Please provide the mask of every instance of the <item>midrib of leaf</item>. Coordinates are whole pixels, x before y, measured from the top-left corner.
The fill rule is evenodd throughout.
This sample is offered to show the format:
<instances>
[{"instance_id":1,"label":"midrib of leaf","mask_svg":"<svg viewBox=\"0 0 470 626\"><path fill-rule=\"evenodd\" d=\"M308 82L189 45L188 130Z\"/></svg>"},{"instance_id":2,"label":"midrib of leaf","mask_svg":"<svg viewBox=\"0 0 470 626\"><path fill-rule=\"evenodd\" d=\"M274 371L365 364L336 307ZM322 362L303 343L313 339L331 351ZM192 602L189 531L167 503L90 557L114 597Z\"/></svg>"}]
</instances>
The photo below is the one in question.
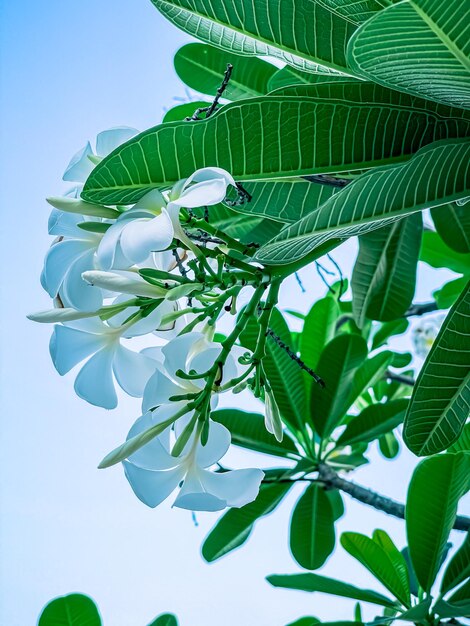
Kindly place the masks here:
<instances>
[{"instance_id":1,"label":"midrib of leaf","mask_svg":"<svg viewBox=\"0 0 470 626\"><path fill-rule=\"evenodd\" d=\"M176 8L183 12L188 13L200 19L216 24L220 27L229 31L232 31L242 36L248 40L261 43L271 49L276 49L281 51L290 57L297 58L320 67L326 67L340 74L356 77L354 73L346 67L336 65L324 60L314 59L305 53L298 50L293 51L282 44L278 42L271 41L264 38L257 32L255 37L251 34L232 25L228 25L214 18L213 16L209 17L200 13L200 12L181 7L177 7L168 3L164 0L151 0L158 6L164 5L172 9ZM305 69L301 70L310 73L316 73L315 69Z\"/></svg>"},{"instance_id":2,"label":"midrib of leaf","mask_svg":"<svg viewBox=\"0 0 470 626\"><path fill-rule=\"evenodd\" d=\"M310 563L314 563L314 559L316 544L316 535L315 537L316 524L313 523L317 518L318 502L318 488L314 488L314 496L312 500L312 514L310 526Z\"/></svg>"},{"instance_id":3,"label":"midrib of leaf","mask_svg":"<svg viewBox=\"0 0 470 626\"><path fill-rule=\"evenodd\" d=\"M421 9L413 0L409 0L411 4L417 13L449 50L464 67L470 72L470 60L455 44L448 36L426 12Z\"/></svg>"}]
</instances>

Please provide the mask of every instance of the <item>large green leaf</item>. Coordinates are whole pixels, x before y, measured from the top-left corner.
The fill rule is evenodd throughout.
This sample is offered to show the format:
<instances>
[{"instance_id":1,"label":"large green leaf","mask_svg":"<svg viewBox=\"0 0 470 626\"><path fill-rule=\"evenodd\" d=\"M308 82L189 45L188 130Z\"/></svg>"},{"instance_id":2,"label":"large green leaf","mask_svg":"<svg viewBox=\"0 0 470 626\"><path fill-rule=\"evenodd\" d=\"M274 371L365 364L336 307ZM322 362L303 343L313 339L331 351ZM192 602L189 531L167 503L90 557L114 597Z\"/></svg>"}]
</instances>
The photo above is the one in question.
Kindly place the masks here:
<instances>
[{"instance_id":1,"label":"large green leaf","mask_svg":"<svg viewBox=\"0 0 470 626\"><path fill-rule=\"evenodd\" d=\"M470 452L470 423L467 423L461 433L457 441L448 448L448 452L454 452L465 451Z\"/></svg>"},{"instance_id":2,"label":"large green leaf","mask_svg":"<svg viewBox=\"0 0 470 626\"><path fill-rule=\"evenodd\" d=\"M367 443L392 430L398 426L403 420L408 402L406 399L392 400L384 404L374 404L367 407L357 416L352 419L348 424L346 428L337 441L337 446L350 445L362 442Z\"/></svg>"},{"instance_id":3,"label":"large green leaf","mask_svg":"<svg viewBox=\"0 0 470 626\"><path fill-rule=\"evenodd\" d=\"M465 289L448 314L418 376L404 423L404 440L409 449L419 456L430 455L446 449L457 440L469 416L470 410L470 280Z\"/></svg>"},{"instance_id":4,"label":"large green leaf","mask_svg":"<svg viewBox=\"0 0 470 626\"><path fill-rule=\"evenodd\" d=\"M350 41L348 52L349 64L358 74L384 85L437 101L470 108L470 40L467 29L470 18L470 4L461 0L447 0L444 11L441 0L405 0L378 13L358 29Z\"/></svg>"},{"instance_id":5,"label":"large green leaf","mask_svg":"<svg viewBox=\"0 0 470 626\"><path fill-rule=\"evenodd\" d=\"M470 253L470 206L460 206L455 203L435 208L431 210L431 215L436 229L446 244L459 253Z\"/></svg>"},{"instance_id":6,"label":"large green leaf","mask_svg":"<svg viewBox=\"0 0 470 626\"><path fill-rule=\"evenodd\" d=\"M355 24L359 24L367 20L377 12L393 4L393 0L317 0L322 4L329 9L343 18L347 19Z\"/></svg>"},{"instance_id":7,"label":"large green leaf","mask_svg":"<svg viewBox=\"0 0 470 626\"><path fill-rule=\"evenodd\" d=\"M300 338L300 355L303 362L309 367L314 370L316 369L321 353L325 346L335 336L336 324L340 314L339 306L336 299L332 297L326 297L316 301L306 316Z\"/></svg>"},{"instance_id":8,"label":"large green leaf","mask_svg":"<svg viewBox=\"0 0 470 626\"><path fill-rule=\"evenodd\" d=\"M284 483L262 484L256 500L240 508L229 509L219 520L206 538L202 547L202 555L206 561L213 562L241 545L247 540L253 529L255 523L259 518L267 515L275 509L289 490L292 484L288 482Z\"/></svg>"},{"instance_id":9,"label":"large green leaf","mask_svg":"<svg viewBox=\"0 0 470 626\"><path fill-rule=\"evenodd\" d=\"M439 289L432 293L437 305L441 309L448 309L455 303L462 292L465 288L468 280L468 276L464 276L446 283Z\"/></svg>"},{"instance_id":10,"label":"large green leaf","mask_svg":"<svg viewBox=\"0 0 470 626\"><path fill-rule=\"evenodd\" d=\"M335 545L335 533L333 509L329 498L324 489L317 484L311 484L305 491L298 501L292 515L290 529L290 546L292 554L301 567L311 570L321 567L333 550Z\"/></svg>"},{"instance_id":11,"label":"large green leaf","mask_svg":"<svg viewBox=\"0 0 470 626\"><path fill-rule=\"evenodd\" d=\"M470 617L470 600L453 603L445 601L441 599L436 602L434 609L437 614L441 617L447 618L462 617Z\"/></svg>"},{"instance_id":12,"label":"large green leaf","mask_svg":"<svg viewBox=\"0 0 470 626\"><path fill-rule=\"evenodd\" d=\"M265 264L280 265L300 259L331 239L345 238L366 233L392 223L417 211L442 204L468 195L470 191L470 140L462 139L436 142L419 150L409 162L391 167L378 168L366 173L324 203L320 208L296 223L283 229L280 234L258 251L255 258Z\"/></svg>"},{"instance_id":13,"label":"large green leaf","mask_svg":"<svg viewBox=\"0 0 470 626\"><path fill-rule=\"evenodd\" d=\"M470 273L470 253L463 254L453 250L443 240L438 233L428 230L423 233L422 244L420 254L420 260L430 265L435 268L447 268L457 273L466 274Z\"/></svg>"},{"instance_id":14,"label":"large green leaf","mask_svg":"<svg viewBox=\"0 0 470 626\"><path fill-rule=\"evenodd\" d=\"M467 533L464 542L458 551L454 554L445 571L441 585L441 593L446 593L470 577L470 533Z\"/></svg>"},{"instance_id":15,"label":"large green leaf","mask_svg":"<svg viewBox=\"0 0 470 626\"><path fill-rule=\"evenodd\" d=\"M97 608L93 601L87 596L80 594L70 594L65 596L56 598L46 605L42 612L37 626L101 626L101 619Z\"/></svg>"},{"instance_id":16,"label":"large green leaf","mask_svg":"<svg viewBox=\"0 0 470 626\"><path fill-rule=\"evenodd\" d=\"M291 66L287 65L283 68L278 70L270 79L268 86L270 92L290 85L307 84L341 81L353 81L357 80L356 78L342 74L334 74L322 72L311 73L301 71Z\"/></svg>"},{"instance_id":17,"label":"large green leaf","mask_svg":"<svg viewBox=\"0 0 470 626\"><path fill-rule=\"evenodd\" d=\"M273 56L305 71L316 71L319 65L330 70L351 73L346 63L345 50L347 42L354 30L353 25L332 13L315 0L284 0L282 6L274 1L252 2L248 0L229 0L208 3L203 0L151 0L157 9L171 22L186 32L201 40L223 49L246 56Z\"/></svg>"},{"instance_id":18,"label":"large green leaf","mask_svg":"<svg viewBox=\"0 0 470 626\"><path fill-rule=\"evenodd\" d=\"M393 363L394 354L387 350L379 353L369 358L360 366L355 374L350 399L350 407L363 394L372 387L379 381L383 379L388 368Z\"/></svg>"},{"instance_id":19,"label":"large green leaf","mask_svg":"<svg viewBox=\"0 0 470 626\"><path fill-rule=\"evenodd\" d=\"M417 266L423 229L421 213L415 213L404 219L359 237L359 252L353 271L351 285L353 293L353 312L357 325L362 328L366 318L386 322L402 317L412 303L415 290Z\"/></svg>"},{"instance_id":20,"label":"large green leaf","mask_svg":"<svg viewBox=\"0 0 470 626\"><path fill-rule=\"evenodd\" d=\"M204 94L215 96L223 78L228 63L232 64L233 68L229 83L223 94L228 100L237 100L256 96L265 95L268 91L268 81L277 70L276 66L254 57L242 57L206 44L196 43L190 43L179 49L175 55L174 62L176 72L181 80L192 89Z\"/></svg>"},{"instance_id":21,"label":"large green leaf","mask_svg":"<svg viewBox=\"0 0 470 626\"><path fill-rule=\"evenodd\" d=\"M287 181L253 182L245 183L244 187L252 197L251 201L242 205L233 207L235 211L253 216L266 217L286 224L295 222L316 209L338 191L336 187L317 184L299 179L295 181Z\"/></svg>"},{"instance_id":22,"label":"large green leaf","mask_svg":"<svg viewBox=\"0 0 470 626\"><path fill-rule=\"evenodd\" d=\"M363 589L354 586L344 582L311 573L304 574L280 575L271 575L266 578L273 586L291 589L301 590L311 592L318 592L345 597L357 600L392 608L396 607L395 602L383 595L371 590Z\"/></svg>"},{"instance_id":23,"label":"large green leaf","mask_svg":"<svg viewBox=\"0 0 470 626\"><path fill-rule=\"evenodd\" d=\"M250 413L235 409L222 409L210 413L213 420L222 424L231 432L233 444L252 450L282 457L295 458L299 456L298 450L291 438L284 434L283 440L279 443L266 429L263 416L255 413Z\"/></svg>"},{"instance_id":24,"label":"large green leaf","mask_svg":"<svg viewBox=\"0 0 470 626\"><path fill-rule=\"evenodd\" d=\"M327 438L344 417L351 403L351 392L355 374L358 368L364 361L367 356L367 344L361 336L354 334L341 334L328 343L322 352L317 367L317 373L323 380L325 384L325 389L316 384L311 387L311 412L314 425L317 431L323 438Z\"/></svg>"},{"instance_id":25,"label":"large green leaf","mask_svg":"<svg viewBox=\"0 0 470 626\"><path fill-rule=\"evenodd\" d=\"M203 101L193 101L180 104L168 110L165 114L162 121L165 123L184 120L188 117L190 117L194 114L197 109L202 108L209 107L210 103Z\"/></svg>"},{"instance_id":26,"label":"large green leaf","mask_svg":"<svg viewBox=\"0 0 470 626\"><path fill-rule=\"evenodd\" d=\"M406 319L399 319L381 324L373 336L372 345L372 351L386 344L390 337L403 334L408 328L410 322Z\"/></svg>"},{"instance_id":27,"label":"large green leaf","mask_svg":"<svg viewBox=\"0 0 470 626\"><path fill-rule=\"evenodd\" d=\"M351 532L342 533L340 540L341 544L352 556L358 560L407 608L411 607L408 574L405 562L399 561L394 552L392 558L389 553L390 546L387 544L387 550L379 543L362 534Z\"/></svg>"},{"instance_id":28,"label":"large green leaf","mask_svg":"<svg viewBox=\"0 0 470 626\"><path fill-rule=\"evenodd\" d=\"M163 124L142 133L119 147L96 166L87 180L82 195L84 199L103 204L132 204L154 187L167 187L204 166L219 166L230 172L238 180L271 180L319 173L367 169L374 166L397 163L410 156L421 147L443 137L453 137L468 133L469 121L462 119L446 119L434 113L396 105L373 106L325 99L317 102L314 98L268 97L240 101L226 105L210 118L194 122L176 122Z\"/></svg>"},{"instance_id":29,"label":"large green leaf","mask_svg":"<svg viewBox=\"0 0 470 626\"><path fill-rule=\"evenodd\" d=\"M423 460L415 470L409 486L405 515L409 550L415 573L422 588L429 592L438 572L449 534L454 524L459 500L469 489L470 471L470 456L465 453L439 455Z\"/></svg>"}]
</instances>

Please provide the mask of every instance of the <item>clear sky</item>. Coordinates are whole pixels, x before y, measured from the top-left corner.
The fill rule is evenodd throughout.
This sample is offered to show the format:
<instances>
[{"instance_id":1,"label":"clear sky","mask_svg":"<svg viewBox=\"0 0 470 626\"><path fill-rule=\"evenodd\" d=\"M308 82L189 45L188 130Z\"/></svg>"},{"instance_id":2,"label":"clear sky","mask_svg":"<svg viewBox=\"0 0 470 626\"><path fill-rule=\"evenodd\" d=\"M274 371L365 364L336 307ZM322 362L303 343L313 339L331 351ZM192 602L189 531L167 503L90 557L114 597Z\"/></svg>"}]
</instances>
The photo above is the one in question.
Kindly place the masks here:
<instances>
[{"instance_id":1,"label":"clear sky","mask_svg":"<svg viewBox=\"0 0 470 626\"><path fill-rule=\"evenodd\" d=\"M175 611L183 626L281 626L302 615L315 615L325 620L352 619L353 602L320 595L272 589L264 580L266 574L299 571L287 548L289 514L300 492L294 489L275 513L260 522L245 547L210 566L199 555L201 542L219 515L200 513L196 527L189 512L171 508L170 501L151 511L134 497L119 467L100 472L96 468L100 458L122 440L139 411L139 402L123 397L117 410L109 412L88 405L73 394L73 375L60 379L47 354L50 328L27 321L26 313L50 306L39 284L40 267L50 239L47 233L48 206L43 198L63 192L61 177L70 156L101 130L123 124L143 129L160 122L164 108L186 92L173 71L172 54L189 38L164 20L148 0L50 0L43 2L0 0L1 47L1 144L2 270L2 406L1 431L3 468L0 475L2 511L0 531L1 553L0 625L33 626L42 607L51 597L75 591L89 594L99 603L105 626L144 626L162 611ZM354 479L403 501L414 460L405 451L395 464L382 460L357 472ZM369 532L377 527L386 528L401 547L405 542L403 523L347 500L347 514L338 529ZM372 577L339 548L320 572L364 586L373 586ZM324 289L314 271L309 267L301 273L308 293L302 294L295 281L283 288L283 305L305 311ZM426 300L431 290L443 282L446 274L421 267L418 300ZM335 255L345 270L352 265L356 249L352 242ZM251 465L260 459L234 450L226 465ZM262 462L267 467L274 462L265 456Z\"/></svg>"}]
</instances>

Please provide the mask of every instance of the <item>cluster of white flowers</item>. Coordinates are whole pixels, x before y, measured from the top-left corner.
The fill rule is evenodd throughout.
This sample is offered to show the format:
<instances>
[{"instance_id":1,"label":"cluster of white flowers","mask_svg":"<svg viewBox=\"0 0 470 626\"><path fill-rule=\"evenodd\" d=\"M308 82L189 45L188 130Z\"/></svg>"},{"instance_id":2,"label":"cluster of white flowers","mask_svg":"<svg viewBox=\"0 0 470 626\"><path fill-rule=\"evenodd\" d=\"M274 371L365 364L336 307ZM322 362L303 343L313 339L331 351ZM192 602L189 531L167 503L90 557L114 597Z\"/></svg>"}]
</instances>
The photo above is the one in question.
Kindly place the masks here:
<instances>
[{"instance_id":1,"label":"cluster of white flowers","mask_svg":"<svg viewBox=\"0 0 470 626\"><path fill-rule=\"evenodd\" d=\"M47 199L53 208L49 221L49 232L56 237L46 257L40 282L53 300L55 308L29 316L35 321L56 322L50 344L51 360L61 376L81 364L75 380L76 394L92 404L111 410L117 406L116 382L129 395L142 398L142 415L130 429L128 442L157 427L157 436L150 437L123 459L126 476L137 496L148 506L155 507L180 486L174 505L185 509L216 511L228 506L241 507L256 498L264 473L259 469L209 471L226 453L230 443L230 433L224 426L211 420L198 421L194 406L187 400L205 388L204 375L214 367L221 352L221 344L214 342L207 326L196 331L195 315L184 316L177 298L186 296L180 272L182 256L190 257L194 247L180 224L180 208L192 209L217 204L225 198L229 185L236 185L230 174L218 168L206 168L179 182L168 192L150 191L131 207L104 207L81 201L80 194L84 183L96 163L119 145L138 133L134 128L117 128L99 133L94 152L89 143L73 157L62 178L76 185L66 196ZM227 355L217 381L218 389L222 390L223 384L240 376L242 367L232 353ZM122 344L126 340L147 334L157 340L149 347L137 352ZM144 268L166 277L163 283L144 279L138 271ZM209 408L215 406L218 396L210 389Z\"/></svg>"}]
</instances>

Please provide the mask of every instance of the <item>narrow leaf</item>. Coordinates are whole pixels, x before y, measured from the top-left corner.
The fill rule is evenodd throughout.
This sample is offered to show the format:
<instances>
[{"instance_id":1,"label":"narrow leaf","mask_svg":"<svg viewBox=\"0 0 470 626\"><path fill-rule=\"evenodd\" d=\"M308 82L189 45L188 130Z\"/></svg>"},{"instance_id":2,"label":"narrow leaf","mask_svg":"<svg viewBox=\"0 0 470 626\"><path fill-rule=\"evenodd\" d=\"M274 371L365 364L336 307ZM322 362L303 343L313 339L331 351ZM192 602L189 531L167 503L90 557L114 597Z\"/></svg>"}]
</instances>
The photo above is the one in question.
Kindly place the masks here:
<instances>
[{"instance_id":1,"label":"narrow leaf","mask_svg":"<svg viewBox=\"0 0 470 626\"><path fill-rule=\"evenodd\" d=\"M338 446L350 445L361 442L367 443L386 433L391 431L402 423L409 400L401 399L392 400L384 404L374 404L365 408L360 414L352 419L348 424L346 428L337 441Z\"/></svg>"}]
</instances>

